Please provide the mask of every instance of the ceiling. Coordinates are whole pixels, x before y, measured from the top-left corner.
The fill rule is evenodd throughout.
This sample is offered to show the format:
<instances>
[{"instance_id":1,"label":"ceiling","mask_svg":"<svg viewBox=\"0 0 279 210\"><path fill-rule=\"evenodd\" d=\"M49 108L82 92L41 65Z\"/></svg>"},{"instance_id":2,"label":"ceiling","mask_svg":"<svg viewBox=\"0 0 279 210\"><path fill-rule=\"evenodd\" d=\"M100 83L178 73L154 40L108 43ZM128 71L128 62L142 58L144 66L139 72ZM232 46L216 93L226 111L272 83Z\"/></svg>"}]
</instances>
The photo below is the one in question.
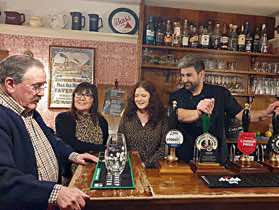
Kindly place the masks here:
<instances>
[{"instance_id":1,"label":"ceiling","mask_svg":"<svg viewBox=\"0 0 279 210\"><path fill-rule=\"evenodd\" d=\"M215 11L224 12L244 14L258 15L269 16L279 16L279 0L145 0L145 4L149 5L160 6L172 7L179 8L183 8L199 10ZM118 3L131 4L139 4L141 0L87 0L90 1L98 1Z\"/></svg>"}]
</instances>

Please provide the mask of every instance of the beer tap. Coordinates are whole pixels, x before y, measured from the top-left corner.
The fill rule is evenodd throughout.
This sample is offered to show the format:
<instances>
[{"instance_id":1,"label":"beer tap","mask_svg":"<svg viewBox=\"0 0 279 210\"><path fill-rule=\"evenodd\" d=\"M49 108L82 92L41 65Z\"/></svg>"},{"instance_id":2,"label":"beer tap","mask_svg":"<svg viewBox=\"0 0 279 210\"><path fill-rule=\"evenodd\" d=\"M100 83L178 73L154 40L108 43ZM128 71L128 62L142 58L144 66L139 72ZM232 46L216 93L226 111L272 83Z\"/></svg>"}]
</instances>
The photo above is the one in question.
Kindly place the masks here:
<instances>
[{"instance_id":1,"label":"beer tap","mask_svg":"<svg viewBox=\"0 0 279 210\"><path fill-rule=\"evenodd\" d=\"M242 124L243 130L244 132L248 132L250 123L250 105L247 103L246 102L245 106L242 116Z\"/></svg>"},{"instance_id":2,"label":"beer tap","mask_svg":"<svg viewBox=\"0 0 279 210\"><path fill-rule=\"evenodd\" d=\"M173 106L169 107L168 114L169 120L168 118L168 123L169 129L175 129L177 126L177 122L178 120L176 110L177 112L177 101L172 101L172 105Z\"/></svg>"}]
</instances>

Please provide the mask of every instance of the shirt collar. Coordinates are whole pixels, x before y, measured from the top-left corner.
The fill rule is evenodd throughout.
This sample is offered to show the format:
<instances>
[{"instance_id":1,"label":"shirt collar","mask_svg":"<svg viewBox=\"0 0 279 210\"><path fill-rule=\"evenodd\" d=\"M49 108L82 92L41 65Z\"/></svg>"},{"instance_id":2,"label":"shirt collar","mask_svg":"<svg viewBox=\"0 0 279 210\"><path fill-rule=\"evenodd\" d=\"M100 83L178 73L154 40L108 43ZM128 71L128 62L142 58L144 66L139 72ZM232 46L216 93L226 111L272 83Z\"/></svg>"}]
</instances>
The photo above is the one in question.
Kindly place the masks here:
<instances>
[{"instance_id":1,"label":"shirt collar","mask_svg":"<svg viewBox=\"0 0 279 210\"><path fill-rule=\"evenodd\" d=\"M20 105L9 95L4 91L2 87L0 87L0 104L6 107L11 109L18 114L26 117L29 116L30 116L34 113L32 111L28 111Z\"/></svg>"}]
</instances>

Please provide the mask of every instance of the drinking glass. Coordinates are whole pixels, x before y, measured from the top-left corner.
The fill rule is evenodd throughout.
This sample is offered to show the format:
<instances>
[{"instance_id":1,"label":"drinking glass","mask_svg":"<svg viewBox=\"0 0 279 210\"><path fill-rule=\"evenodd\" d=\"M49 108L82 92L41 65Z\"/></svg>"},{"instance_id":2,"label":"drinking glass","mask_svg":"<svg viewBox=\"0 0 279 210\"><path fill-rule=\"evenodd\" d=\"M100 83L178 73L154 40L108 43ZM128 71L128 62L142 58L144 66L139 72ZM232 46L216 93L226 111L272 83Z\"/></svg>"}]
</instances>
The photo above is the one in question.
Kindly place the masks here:
<instances>
[{"instance_id":1,"label":"drinking glass","mask_svg":"<svg viewBox=\"0 0 279 210\"><path fill-rule=\"evenodd\" d=\"M125 168L127 160L127 151L126 142L124 134L120 133L116 133L114 134L110 134L108 138L105 153L105 163L108 174L111 174L112 176L119 177Z\"/></svg>"}]
</instances>

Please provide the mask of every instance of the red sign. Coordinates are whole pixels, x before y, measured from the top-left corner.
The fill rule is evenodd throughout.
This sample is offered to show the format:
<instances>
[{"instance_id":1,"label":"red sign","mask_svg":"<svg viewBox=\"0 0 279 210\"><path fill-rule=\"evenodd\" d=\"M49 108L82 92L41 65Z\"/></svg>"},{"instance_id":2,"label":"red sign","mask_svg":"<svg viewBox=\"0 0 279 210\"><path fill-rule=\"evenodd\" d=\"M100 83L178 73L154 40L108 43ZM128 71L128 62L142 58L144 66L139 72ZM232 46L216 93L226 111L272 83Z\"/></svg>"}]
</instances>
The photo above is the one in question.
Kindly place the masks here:
<instances>
[{"instance_id":1,"label":"red sign","mask_svg":"<svg viewBox=\"0 0 279 210\"><path fill-rule=\"evenodd\" d=\"M238 138L237 142L237 146L240 151L244 154L246 155L250 155L252 153L256 150L256 133L254 132L241 132Z\"/></svg>"}]
</instances>

